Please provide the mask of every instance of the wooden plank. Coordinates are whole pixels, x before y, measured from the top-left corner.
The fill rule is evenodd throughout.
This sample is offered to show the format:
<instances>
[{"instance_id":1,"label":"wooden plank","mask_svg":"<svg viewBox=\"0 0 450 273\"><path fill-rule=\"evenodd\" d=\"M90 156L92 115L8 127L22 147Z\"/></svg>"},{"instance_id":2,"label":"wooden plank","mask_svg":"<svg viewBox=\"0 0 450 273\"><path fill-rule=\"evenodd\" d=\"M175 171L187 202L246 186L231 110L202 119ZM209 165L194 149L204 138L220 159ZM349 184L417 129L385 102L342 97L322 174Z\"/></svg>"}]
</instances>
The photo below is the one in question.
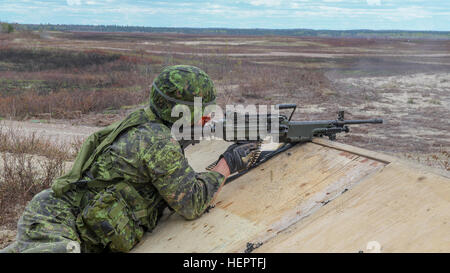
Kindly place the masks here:
<instances>
[{"instance_id":1,"label":"wooden plank","mask_svg":"<svg viewBox=\"0 0 450 273\"><path fill-rule=\"evenodd\" d=\"M372 250L371 246L380 246L380 252L450 252L450 179L427 172L412 169L400 163L394 162L338 198L310 217L303 220L292 226L255 251L260 252L354 252Z\"/></svg>"},{"instance_id":2,"label":"wooden plank","mask_svg":"<svg viewBox=\"0 0 450 273\"><path fill-rule=\"evenodd\" d=\"M383 163L312 143L299 145L254 169L245 175L227 185L220 194L215 208L198 219L193 221L186 221L176 215L172 215L162 220L153 233L147 235L143 241L133 250L136 252L241 252L245 250L247 242L264 242L275 236L279 232L322 207L330 200L339 196L342 192L363 180L371 174L376 172L384 167ZM218 154L216 145L210 143L205 146L198 146L187 152L190 162L198 170L215 160ZM229 144L222 144L221 151Z\"/></svg>"},{"instance_id":3,"label":"wooden plank","mask_svg":"<svg viewBox=\"0 0 450 273\"><path fill-rule=\"evenodd\" d=\"M372 159L386 163L399 162L404 165L412 169L416 169L421 170L427 172L431 172L441 176L444 176L450 178L450 172L440 169L428 166L422 165L417 162L409 161L392 156L377 152L372 151L357 147L337 142L338 141L331 141L327 139L323 138L315 138L312 142L323 146L343 151L345 151L371 159Z\"/></svg>"},{"instance_id":4,"label":"wooden plank","mask_svg":"<svg viewBox=\"0 0 450 273\"><path fill-rule=\"evenodd\" d=\"M185 154L190 164L192 168L193 167L195 171L200 172L204 172L206 167L218 159L221 153L223 153L227 148L229 146L234 143L230 142L227 142L219 140L214 140L212 141L203 141L198 144L188 146L186 150L185 149Z\"/></svg>"},{"instance_id":5,"label":"wooden plank","mask_svg":"<svg viewBox=\"0 0 450 273\"><path fill-rule=\"evenodd\" d=\"M358 155L368 158L376 160L387 164L392 162L397 161L397 158L381 153L376 152L357 147L349 145L335 141L331 141L327 139L323 138L314 138L312 142L320 145L338 150L349 152Z\"/></svg>"}]
</instances>

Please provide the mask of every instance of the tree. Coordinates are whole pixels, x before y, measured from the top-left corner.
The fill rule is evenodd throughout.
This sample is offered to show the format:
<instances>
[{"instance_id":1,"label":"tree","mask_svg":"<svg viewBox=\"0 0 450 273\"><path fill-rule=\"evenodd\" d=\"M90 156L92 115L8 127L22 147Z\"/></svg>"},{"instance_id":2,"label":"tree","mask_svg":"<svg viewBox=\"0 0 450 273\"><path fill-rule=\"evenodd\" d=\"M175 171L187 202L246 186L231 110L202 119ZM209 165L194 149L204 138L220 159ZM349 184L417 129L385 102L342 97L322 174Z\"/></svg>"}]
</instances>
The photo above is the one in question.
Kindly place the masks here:
<instances>
[{"instance_id":1,"label":"tree","mask_svg":"<svg viewBox=\"0 0 450 273\"><path fill-rule=\"evenodd\" d=\"M12 25L8 23L3 23L2 26L2 32L6 33L10 33L14 32L14 28L13 25Z\"/></svg>"},{"instance_id":2,"label":"tree","mask_svg":"<svg viewBox=\"0 0 450 273\"><path fill-rule=\"evenodd\" d=\"M8 24L7 31L7 33L11 33L14 32L14 27L10 24Z\"/></svg>"}]
</instances>

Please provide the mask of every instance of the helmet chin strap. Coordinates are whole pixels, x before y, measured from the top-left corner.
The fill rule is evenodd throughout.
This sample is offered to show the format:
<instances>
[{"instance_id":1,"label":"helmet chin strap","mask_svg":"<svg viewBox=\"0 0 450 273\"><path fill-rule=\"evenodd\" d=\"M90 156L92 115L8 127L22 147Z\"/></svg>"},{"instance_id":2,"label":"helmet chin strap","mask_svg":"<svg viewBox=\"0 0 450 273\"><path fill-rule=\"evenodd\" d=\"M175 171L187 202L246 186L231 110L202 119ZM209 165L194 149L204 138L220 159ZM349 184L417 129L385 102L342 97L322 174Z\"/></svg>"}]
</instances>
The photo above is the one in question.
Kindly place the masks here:
<instances>
[{"instance_id":1,"label":"helmet chin strap","mask_svg":"<svg viewBox=\"0 0 450 273\"><path fill-rule=\"evenodd\" d=\"M184 149L188 147L190 145L194 145L199 143L201 141L197 140L185 140L183 139L178 141L184 153Z\"/></svg>"},{"instance_id":2,"label":"helmet chin strap","mask_svg":"<svg viewBox=\"0 0 450 273\"><path fill-rule=\"evenodd\" d=\"M162 118L159 114L157 110L156 110L154 105L150 102L150 108L152 111L158 118L159 119L163 122L163 124L170 128L172 127L173 123L167 121L163 119Z\"/></svg>"}]
</instances>

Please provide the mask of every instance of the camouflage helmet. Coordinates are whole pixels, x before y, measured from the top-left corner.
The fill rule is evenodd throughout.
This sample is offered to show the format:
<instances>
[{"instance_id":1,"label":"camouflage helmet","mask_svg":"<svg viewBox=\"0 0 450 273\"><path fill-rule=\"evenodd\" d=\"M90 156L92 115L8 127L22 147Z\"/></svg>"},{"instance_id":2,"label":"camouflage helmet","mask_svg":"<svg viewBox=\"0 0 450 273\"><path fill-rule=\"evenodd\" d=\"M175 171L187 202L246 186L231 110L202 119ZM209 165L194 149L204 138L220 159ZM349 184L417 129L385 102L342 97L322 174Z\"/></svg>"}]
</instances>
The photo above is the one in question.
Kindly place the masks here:
<instances>
[{"instance_id":1,"label":"camouflage helmet","mask_svg":"<svg viewBox=\"0 0 450 273\"><path fill-rule=\"evenodd\" d=\"M213 83L209 76L202 70L194 66L182 65L176 65L165 68L154 81L150 93L150 106L157 116L158 116L166 122L173 123L180 118L178 117L171 117L172 109L177 105L185 105L189 107L192 115L191 119L193 122L194 104L194 97L201 97L203 110L205 106L215 104L216 95L216 91Z\"/></svg>"}]
</instances>

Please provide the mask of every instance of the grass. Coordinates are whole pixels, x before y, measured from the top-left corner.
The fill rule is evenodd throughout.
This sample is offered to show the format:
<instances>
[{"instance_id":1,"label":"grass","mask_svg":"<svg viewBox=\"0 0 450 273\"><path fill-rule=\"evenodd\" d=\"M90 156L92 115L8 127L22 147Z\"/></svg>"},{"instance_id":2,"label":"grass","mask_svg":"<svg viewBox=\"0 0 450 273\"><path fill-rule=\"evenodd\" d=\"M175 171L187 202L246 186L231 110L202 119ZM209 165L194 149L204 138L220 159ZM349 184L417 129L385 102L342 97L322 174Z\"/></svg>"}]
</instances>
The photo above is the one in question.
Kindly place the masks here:
<instances>
[{"instance_id":1,"label":"grass","mask_svg":"<svg viewBox=\"0 0 450 273\"><path fill-rule=\"evenodd\" d=\"M287 93L291 95L297 91L307 88L314 94L322 88L329 86L329 82L320 71L314 71L302 69L298 69L282 68L274 66L258 65L247 65L246 70L245 77L235 77L239 80L236 82L239 86L242 97L263 98L273 92L280 92Z\"/></svg>"},{"instance_id":2,"label":"grass","mask_svg":"<svg viewBox=\"0 0 450 273\"><path fill-rule=\"evenodd\" d=\"M428 102L435 105L441 105L441 104L440 100L432 99L429 101Z\"/></svg>"},{"instance_id":3,"label":"grass","mask_svg":"<svg viewBox=\"0 0 450 273\"><path fill-rule=\"evenodd\" d=\"M21 133L21 128L13 128L0 125L0 153L21 154L31 154L51 158L57 155L65 160L70 160L74 159L76 155L74 152L70 152L70 150L62 145L56 145L50 140L46 138L38 136L35 132L28 135Z\"/></svg>"},{"instance_id":4,"label":"grass","mask_svg":"<svg viewBox=\"0 0 450 273\"><path fill-rule=\"evenodd\" d=\"M315 70L259 64L241 59L230 58L223 54L229 53L229 49L224 47L207 50L205 55L179 55L168 53L164 56L149 55L143 48L117 53L100 50L81 50L77 51L51 48L26 48L7 46L0 49L0 82L5 83L0 85L0 115L15 119L27 119L31 117L42 119L60 118L75 119L86 113L114 113L124 107L146 103L148 98L148 87L153 79L164 66L183 63L200 67L219 85L236 85L233 95L242 99L259 100L275 92L286 92L293 95L306 88L316 91L329 83L320 70ZM189 48L176 45L177 50ZM204 52L193 49L199 53Z\"/></svg>"},{"instance_id":5,"label":"grass","mask_svg":"<svg viewBox=\"0 0 450 273\"><path fill-rule=\"evenodd\" d=\"M50 118L63 118L67 119L80 117L80 113L100 112L104 110L112 108L119 109L124 105L132 105L140 103L147 100L148 95L146 89L138 92L125 89L112 89L110 90L91 90L74 92L64 91L42 95L34 93L29 93L4 97L0 97L0 115L7 117L20 118L48 113Z\"/></svg>"},{"instance_id":6,"label":"grass","mask_svg":"<svg viewBox=\"0 0 450 273\"><path fill-rule=\"evenodd\" d=\"M39 192L50 187L54 179L64 174L66 161L73 160L81 145L81 142L75 142L73 147L69 147L52 143L49 139L39 137L35 134L25 135L18 130L9 129L0 126L0 226L12 228L16 223L27 203Z\"/></svg>"},{"instance_id":7,"label":"grass","mask_svg":"<svg viewBox=\"0 0 450 273\"><path fill-rule=\"evenodd\" d=\"M122 57L118 54L104 54L103 52L94 50L84 51L54 50L50 50L38 48L33 49L16 47L3 47L0 51L0 59L2 62L14 64L14 71L39 71L59 69L68 70L77 68L80 69L95 65L101 65L119 60Z\"/></svg>"},{"instance_id":8,"label":"grass","mask_svg":"<svg viewBox=\"0 0 450 273\"><path fill-rule=\"evenodd\" d=\"M99 50L82 50L78 51L49 48L27 48L15 46L2 46L0 50L0 115L10 118L19 119L46 114L53 118L78 118L80 113L101 112L106 109L111 108L119 109L123 106L144 103L148 97L148 86L162 65L160 58L153 58L149 56L134 56L138 53L132 52L128 55L107 52Z\"/></svg>"}]
</instances>

